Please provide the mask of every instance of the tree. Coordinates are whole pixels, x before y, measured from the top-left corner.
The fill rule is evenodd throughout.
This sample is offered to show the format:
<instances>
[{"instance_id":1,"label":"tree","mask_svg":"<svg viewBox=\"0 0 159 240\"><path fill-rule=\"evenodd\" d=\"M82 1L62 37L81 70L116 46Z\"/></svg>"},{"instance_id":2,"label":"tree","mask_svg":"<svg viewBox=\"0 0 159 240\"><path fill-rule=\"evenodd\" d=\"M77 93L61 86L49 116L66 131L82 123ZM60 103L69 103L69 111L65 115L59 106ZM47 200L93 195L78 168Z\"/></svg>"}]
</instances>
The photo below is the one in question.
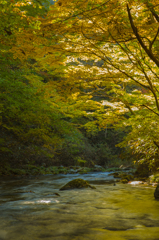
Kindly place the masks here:
<instances>
[{"instance_id":1,"label":"tree","mask_svg":"<svg viewBox=\"0 0 159 240\"><path fill-rule=\"evenodd\" d=\"M58 141L64 137L63 131L71 134L73 128L86 129L91 133L110 127L125 127L130 126L132 130L128 137L130 145L137 151L136 141L140 147L142 158L147 154L143 146L151 145L148 156L151 160L153 151L156 159L158 151L158 128L155 130L155 125L158 121L159 111L158 66L159 68L158 49L159 44L158 17L159 6L156 1L128 1L102 0L86 1L64 0L56 1L54 5L48 7L40 1L10 1L10 5L6 1L1 0L1 9L4 21L0 26L2 33L0 41L2 56L1 82L3 88L1 109L2 113L2 128L11 130L18 136L18 124L24 122L21 126L22 135L31 138L37 134L37 139L43 139L40 146L47 145L50 149L56 146L53 135L58 136ZM19 110L24 109L25 104L20 107L20 99L24 95L25 103L29 105L25 114L21 114ZM34 121L35 131L32 127L24 132L23 126ZM17 90L15 99L10 95L15 87L24 90L22 95L21 90ZM31 102L26 99L29 93L35 107L31 110ZM18 116L17 121L10 122L14 115ZM38 121L33 119L38 113L40 117ZM11 96L14 107L9 107ZM4 124L4 119L8 116L7 124ZM5 108L10 110L10 115L4 110ZM15 20L7 19L8 14ZM32 116L32 120L27 119L27 115ZM60 126L56 127L56 120ZM46 110L44 115L42 109Z\"/></svg>"},{"instance_id":2,"label":"tree","mask_svg":"<svg viewBox=\"0 0 159 240\"><path fill-rule=\"evenodd\" d=\"M0 4L3 20L0 27L2 31L0 42L1 59L0 84L0 98L1 102L0 109L1 116L0 121L0 127L2 135L0 139L1 147L0 146L2 162L3 166L8 159L12 159L13 164L38 160L39 162L46 157L53 159L57 150L61 150L66 143L71 139L72 146L76 141L76 148L81 144L80 140L84 136L66 119L73 116L73 109L68 109L70 105L65 100L64 96L60 95L59 84L59 76L63 77L64 73L62 64L65 57L63 53L58 52L59 47L56 41L55 31L46 32L45 24L46 20L43 16L47 13L45 6L41 5L39 1L9 1L11 2L1 1ZM39 28L42 23L43 28Z\"/></svg>"},{"instance_id":3,"label":"tree","mask_svg":"<svg viewBox=\"0 0 159 240\"><path fill-rule=\"evenodd\" d=\"M66 44L62 50L68 53L70 61L76 61L76 66L71 66L68 70L68 80L72 85L77 84L80 88L87 89L82 93L89 96L101 95L105 101L103 104L107 105L105 117L107 116L106 121L100 121L101 126L104 126L105 122L110 123L120 122L124 125L131 125L133 130L129 137L135 142L138 141L143 155L151 159L153 153L157 156L158 148L158 129L155 124L158 122L159 110L159 105L158 98L159 92L158 83L158 74L159 60L158 56L159 38L158 22L159 18L158 12L159 8L157 1L109 1L75 1L59 1L54 5L58 13L58 17L54 22L59 24L58 35L63 37L62 41ZM151 150L149 152L144 150L142 146L146 148L148 144ZM93 65L88 64L90 59L93 61ZM84 64L80 63L82 59L86 62ZM99 61L103 61L99 68ZM135 143L133 147L137 150ZM137 130L141 127L142 131ZM52 18L50 11L50 19Z\"/></svg>"}]
</instances>

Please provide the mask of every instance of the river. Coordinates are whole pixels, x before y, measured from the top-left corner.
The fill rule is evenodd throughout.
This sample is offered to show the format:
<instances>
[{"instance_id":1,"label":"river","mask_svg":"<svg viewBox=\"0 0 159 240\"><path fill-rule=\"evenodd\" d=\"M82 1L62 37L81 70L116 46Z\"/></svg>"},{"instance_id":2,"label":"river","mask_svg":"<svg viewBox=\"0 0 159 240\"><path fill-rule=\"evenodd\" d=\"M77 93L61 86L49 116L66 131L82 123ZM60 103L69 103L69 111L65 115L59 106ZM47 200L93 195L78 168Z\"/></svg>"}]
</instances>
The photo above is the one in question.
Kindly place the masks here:
<instances>
[{"instance_id":1,"label":"river","mask_svg":"<svg viewBox=\"0 0 159 240\"><path fill-rule=\"evenodd\" d=\"M96 173L78 174L34 176L30 177L1 177L0 190L0 240L52 240L159 240L159 201L154 200L154 189L150 186L115 183L115 179L106 172ZM77 178L81 178L87 180L90 184L95 186L97 189L77 189L73 190L59 191L59 188L71 180Z\"/></svg>"}]
</instances>

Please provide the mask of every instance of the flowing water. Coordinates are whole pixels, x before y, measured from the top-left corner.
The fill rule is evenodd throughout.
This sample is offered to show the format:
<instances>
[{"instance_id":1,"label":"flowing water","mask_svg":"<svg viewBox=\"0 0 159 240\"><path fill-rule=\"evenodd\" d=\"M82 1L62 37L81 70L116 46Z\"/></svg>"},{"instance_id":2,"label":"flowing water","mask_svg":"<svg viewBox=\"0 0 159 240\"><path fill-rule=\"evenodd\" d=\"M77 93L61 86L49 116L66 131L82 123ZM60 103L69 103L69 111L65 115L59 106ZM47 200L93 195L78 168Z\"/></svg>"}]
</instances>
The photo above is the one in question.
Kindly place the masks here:
<instances>
[{"instance_id":1,"label":"flowing water","mask_svg":"<svg viewBox=\"0 0 159 240\"><path fill-rule=\"evenodd\" d=\"M0 240L39 240L43 239L50 240L136 240L159 240L159 202L153 198L154 188L142 185L134 186L127 184L117 183L114 186L114 180L113 176L108 176L109 173L91 173L82 175L78 174L38 176L39 177L1 179L0 188ZM89 181L90 185L95 185L96 189L77 189L73 190L59 191L59 188L71 180L77 178L82 178Z\"/></svg>"}]
</instances>

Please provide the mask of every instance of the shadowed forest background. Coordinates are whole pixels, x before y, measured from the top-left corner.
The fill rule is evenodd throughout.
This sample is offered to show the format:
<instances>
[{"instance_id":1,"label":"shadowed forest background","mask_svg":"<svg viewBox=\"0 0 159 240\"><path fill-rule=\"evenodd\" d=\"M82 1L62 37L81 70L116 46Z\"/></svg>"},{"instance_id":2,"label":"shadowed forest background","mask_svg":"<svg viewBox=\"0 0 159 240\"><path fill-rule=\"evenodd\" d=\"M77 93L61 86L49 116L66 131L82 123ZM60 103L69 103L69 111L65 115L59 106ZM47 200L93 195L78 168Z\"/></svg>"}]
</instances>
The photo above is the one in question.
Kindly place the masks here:
<instances>
[{"instance_id":1,"label":"shadowed forest background","mask_svg":"<svg viewBox=\"0 0 159 240\"><path fill-rule=\"evenodd\" d=\"M62 0L57 1L23 0L0 0L1 21L0 26L0 141L0 174L25 174L27 169L34 169L35 175L39 171L44 174L44 168L51 166L73 166L92 167L96 164L106 168L134 164L138 165L139 171L145 174L157 171L159 167L159 127L158 123L159 113L159 5L157 0L130 1L126 0L96 0L92 1ZM35 170L38 166L42 168Z\"/></svg>"}]
</instances>

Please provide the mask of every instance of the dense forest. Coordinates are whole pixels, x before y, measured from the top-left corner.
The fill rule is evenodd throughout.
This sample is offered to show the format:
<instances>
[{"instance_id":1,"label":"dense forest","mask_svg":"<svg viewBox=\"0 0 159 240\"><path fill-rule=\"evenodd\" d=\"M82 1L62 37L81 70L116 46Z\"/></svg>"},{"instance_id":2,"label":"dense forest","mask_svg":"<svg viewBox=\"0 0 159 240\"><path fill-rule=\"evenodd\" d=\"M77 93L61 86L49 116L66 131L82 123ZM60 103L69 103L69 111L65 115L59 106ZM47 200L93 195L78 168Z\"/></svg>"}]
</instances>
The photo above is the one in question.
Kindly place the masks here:
<instances>
[{"instance_id":1,"label":"dense forest","mask_svg":"<svg viewBox=\"0 0 159 240\"><path fill-rule=\"evenodd\" d=\"M0 26L0 140L0 174L24 174L29 167L35 170L35 166L42 168L53 166L78 166L92 167L96 164L106 168L132 164L136 164L141 171L157 171L159 167L159 129L158 125L159 113L159 5L157 0L77 0L60 0L56 1L38 0L0 0L1 21Z\"/></svg>"}]
</instances>

